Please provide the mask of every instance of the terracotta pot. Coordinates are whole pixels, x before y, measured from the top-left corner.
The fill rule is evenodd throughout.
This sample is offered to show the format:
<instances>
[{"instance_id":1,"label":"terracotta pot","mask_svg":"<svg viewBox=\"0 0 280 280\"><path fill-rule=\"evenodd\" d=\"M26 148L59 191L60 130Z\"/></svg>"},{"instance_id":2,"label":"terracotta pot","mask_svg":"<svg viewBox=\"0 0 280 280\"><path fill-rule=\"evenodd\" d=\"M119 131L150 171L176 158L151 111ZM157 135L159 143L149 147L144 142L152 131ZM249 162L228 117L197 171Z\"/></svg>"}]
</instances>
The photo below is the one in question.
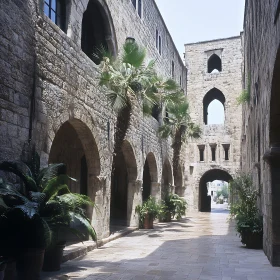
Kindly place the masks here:
<instances>
[{"instance_id":1,"label":"terracotta pot","mask_svg":"<svg viewBox=\"0 0 280 280\"><path fill-rule=\"evenodd\" d=\"M39 280L40 278L40 273L42 269L44 258L45 249L31 248L29 248L22 253L17 257L17 261L16 265L17 269L18 280Z\"/></svg>"},{"instance_id":2,"label":"terracotta pot","mask_svg":"<svg viewBox=\"0 0 280 280\"><path fill-rule=\"evenodd\" d=\"M65 247L65 244L61 244L63 245L57 245L50 249L45 251L43 267L42 270L45 271L59 271L61 266L63 255L63 251Z\"/></svg>"},{"instance_id":3,"label":"terracotta pot","mask_svg":"<svg viewBox=\"0 0 280 280\"><path fill-rule=\"evenodd\" d=\"M171 222L171 213L170 212L166 213L166 214L164 218L164 222Z\"/></svg>"},{"instance_id":4,"label":"terracotta pot","mask_svg":"<svg viewBox=\"0 0 280 280\"><path fill-rule=\"evenodd\" d=\"M147 214L144 219L143 224L143 228L146 229L153 229L153 217L151 215Z\"/></svg>"}]
</instances>

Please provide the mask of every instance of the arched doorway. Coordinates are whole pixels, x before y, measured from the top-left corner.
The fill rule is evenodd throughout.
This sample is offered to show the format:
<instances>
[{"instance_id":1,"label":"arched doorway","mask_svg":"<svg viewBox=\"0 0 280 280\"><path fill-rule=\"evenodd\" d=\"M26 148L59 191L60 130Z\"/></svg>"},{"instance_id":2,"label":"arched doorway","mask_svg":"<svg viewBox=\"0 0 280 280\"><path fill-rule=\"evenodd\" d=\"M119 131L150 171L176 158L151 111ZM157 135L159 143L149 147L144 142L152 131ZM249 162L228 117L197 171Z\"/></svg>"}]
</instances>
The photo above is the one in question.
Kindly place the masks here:
<instances>
[{"instance_id":1,"label":"arched doorway","mask_svg":"<svg viewBox=\"0 0 280 280\"><path fill-rule=\"evenodd\" d=\"M270 107L270 148L265 154L264 159L270 164L271 186L265 186L269 195L267 198L270 203L271 207L264 215L264 228L268 228L268 230L264 231L264 239L269 241L270 248L264 247L264 249L269 257L272 264L276 266L280 266L280 214L279 216L280 210L280 162L280 49L279 47L275 63L272 83Z\"/></svg>"},{"instance_id":2,"label":"arched doorway","mask_svg":"<svg viewBox=\"0 0 280 280\"><path fill-rule=\"evenodd\" d=\"M232 176L226 171L219 169L213 169L204 173L204 174L201 178L199 184L199 203L198 207L199 211L204 212L211 212L211 195L208 195L207 183L213 182L213 181L217 180L221 181L228 182L232 180Z\"/></svg>"},{"instance_id":3,"label":"arched doorway","mask_svg":"<svg viewBox=\"0 0 280 280\"><path fill-rule=\"evenodd\" d=\"M184 196L183 181L183 175L181 166L179 163L177 171L174 175L175 192L175 194L176 194L182 197Z\"/></svg>"},{"instance_id":4,"label":"arched doorway","mask_svg":"<svg viewBox=\"0 0 280 280\"><path fill-rule=\"evenodd\" d=\"M115 36L112 20L109 10L105 1L101 0L89 0L87 7L83 15L82 26L81 47L83 52L92 60L97 64L101 63L100 62L100 55L102 55L102 51L100 54L100 50L109 51L112 55L116 55L117 51L116 41Z\"/></svg>"},{"instance_id":5,"label":"arched doorway","mask_svg":"<svg viewBox=\"0 0 280 280\"><path fill-rule=\"evenodd\" d=\"M137 166L135 157L133 149L128 141L124 141L122 145L121 151L116 155L115 162L115 167L112 172L111 187L111 198L110 215L110 219L111 231L113 231L115 226L129 226L131 216L133 211L132 206L134 198L133 184L135 183L137 176Z\"/></svg>"},{"instance_id":6,"label":"arched doorway","mask_svg":"<svg viewBox=\"0 0 280 280\"><path fill-rule=\"evenodd\" d=\"M208 93L204 96L203 103L203 116L204 124L208 125L209 124L223 124L225 119L225 102L226 100L224 95L221 91L216 88L214 88L207 92ZM215 114L211 113L215 112Z\"/></svg>"},{"instance_id":7,"label":"arched doorway","mask_svg":"<svg viewBox=\"0 0 280 280\"><path fill-rule=\"evenodd\" d=\"M77 119L73 119L63 123L55 135L51 148L49 156L49 163L65 163L67 168L67 174L71 177L77 179L77 181L69 180L68 184L70 189L72 192L87 195L94 201L96 201L96 197L100 184L98 177L100 173L100 159L97 145L91 131L85 123ZM65 240L70 241L79 241L75 235L65 232ZM94 223L93 215L94 211L93 207L88 207L86 210L88 218ZM83 228L77 220L77 226Z\"/></svg>"},{"instance_id":8,"label":"arched doorway","mask_svg":"<svg viewBox=\"0 0 280 280\"><path fill-rule=\"evenodd\" d=\"M93 136L89 128L81 121L77 119L73 119L62 124L56 134L52 144L49 156L49 163L65 163L67 167L67 174L72 177L78 180L77 182L69 181L69 186L71 191L74 192L89 195L93 201L95 196L97 176L100 174L100 160L97 146Z\"/></svg>"},{"instance_id":9,"label":"arched doorway","mask_svg":"<svg viewBox=\"0 0 280 280\"><path fill-rule=\"evenodd\" d=\"M172 192L173 182L173 178L171 165L169 161L167 160L166 159L163 166L162 175L162 180L161 193L162 199L166 193Z\"/></svg>"},{"instance_id":10,"label":"arched doorway","mask_svg":"<svg viewBox=\"0 0 280 280\"><path fill-rule=\"evenodd\" d=\"M143 201L147 200L150 195L157 197L158 190L159 190L157 182L158 180L157 166L155 157L153 153L149 153L147 156L144 167L143 174L143 184L142 201Z\"/></svg>"}]
</instances>

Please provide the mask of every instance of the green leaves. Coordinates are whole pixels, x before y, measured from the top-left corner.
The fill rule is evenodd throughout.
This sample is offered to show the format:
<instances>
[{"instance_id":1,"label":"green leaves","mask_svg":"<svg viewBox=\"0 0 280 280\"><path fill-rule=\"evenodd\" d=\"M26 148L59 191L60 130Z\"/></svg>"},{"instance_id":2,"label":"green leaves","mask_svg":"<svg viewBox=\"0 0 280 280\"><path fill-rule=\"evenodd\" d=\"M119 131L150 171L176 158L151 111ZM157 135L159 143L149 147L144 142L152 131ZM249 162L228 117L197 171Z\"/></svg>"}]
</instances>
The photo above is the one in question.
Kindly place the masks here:
<instances>
[{"instance_id":1,"label":"green leaves","mask_svg":"<svg viewBox=\"0 0 280 280\"><path fill-rule=\"evenodd\" d=\"M131 65L136 68L138 68L142 67L146 56L146 52L144 48L141 48L138 44L130 42L126 42L123 47L123 54L122 59L123 63L126 63Z\"/></svg>"},{"instance_id":2,"label":"green leaves","mask_svg":"<svg viewBox=\"0 0 280 280\"><path fill-rule=\"evenodd\" d=\"M177 194L167 193L167 195L166 193L162 202L164 211L163 212L163 216L164 216L168 213L169 213L178 220L182 218L183 215L184 217L187 207L187 203L185 199L181 197L180 198Z\"/></svg>"}]
</instances>

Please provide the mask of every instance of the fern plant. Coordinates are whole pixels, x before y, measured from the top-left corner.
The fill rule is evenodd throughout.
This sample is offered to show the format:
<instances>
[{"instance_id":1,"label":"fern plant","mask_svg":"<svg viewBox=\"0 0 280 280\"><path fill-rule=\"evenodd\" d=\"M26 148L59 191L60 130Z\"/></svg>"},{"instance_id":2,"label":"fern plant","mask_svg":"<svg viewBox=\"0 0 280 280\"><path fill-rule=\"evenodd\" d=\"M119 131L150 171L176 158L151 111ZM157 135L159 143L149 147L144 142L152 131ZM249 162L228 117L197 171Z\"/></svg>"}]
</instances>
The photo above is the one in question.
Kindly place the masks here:
<instances>
[{"instance_id":1,"label":"fern plant","mask_svg":"<svg viewBox=\"0 0 280 280\"><path fill-rule=\"evenodd\" d=\"M94 203L86 196L70 192L67 183L70 178L66 174L66 166L63 164L52 164L38 172L36 177L34 177L29 167L25 164L21 162L10 162L6 161L0 163L0 170L13 173L21 179L22 183L20 187L7 183L4 179L0 178L0 225L1 229L0 234L1 249L2 255L11 254L16 254L17 251L28 247L45 248L56 242L57 231L61 228L67 228L74 231L82 238L82 233L76 231L75 228L71 229L73 219L78 219L86 228L93 240L96 240L96 234L89 220L86 216L84 208L88 205L94 206Z\"/></svg>"},{"instance_id":2,"label":"fern plant","mask_svg":"<svg viewBox=\"0 0 280 280\"><path fill-rule=\"evenodd\" d=\"M171 217L175 217L178 221L179 220L185 215L187 208L187 203L185 199L177 195L178 194L166 193L162 202L163 208L162 218L164 219L167 216L165 215L171 214Z\"/></svg>"}]
</instances>

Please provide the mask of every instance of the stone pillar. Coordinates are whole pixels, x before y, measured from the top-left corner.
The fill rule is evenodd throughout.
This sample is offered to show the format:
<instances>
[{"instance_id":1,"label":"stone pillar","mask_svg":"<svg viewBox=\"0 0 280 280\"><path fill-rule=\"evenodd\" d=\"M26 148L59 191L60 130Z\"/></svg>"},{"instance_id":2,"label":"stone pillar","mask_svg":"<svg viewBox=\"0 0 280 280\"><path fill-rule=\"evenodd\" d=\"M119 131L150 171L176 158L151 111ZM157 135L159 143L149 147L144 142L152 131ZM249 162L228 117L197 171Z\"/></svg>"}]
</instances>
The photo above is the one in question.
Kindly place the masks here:
<instances>
[{"instance_id":1,"label":"stone pillar","mask_svg":"<svg viewBox=\"0 0 280 280\"><path fill-rule=\"evenodd\" d=\"M157 201L161 200L161 184L157 182L152 182L151 185L151 196L156 198L156 202Z\"/></svg>"},{"instance_id":2,"label":"stone pillar","mask_svg":"<svg viewBox=\"0 0 280 280\"><path fill-rule=\"evenodd\" d=\"M139 225L139 220L138 216L135 212L135 209L137 205L141 205L142 203L142 192L141 190L143 182L142 180L135 180L137 181L132 181L128 183L128 187L127 214L127 225L131 227L138 227Z\"/></svg>"}]
</instances>

